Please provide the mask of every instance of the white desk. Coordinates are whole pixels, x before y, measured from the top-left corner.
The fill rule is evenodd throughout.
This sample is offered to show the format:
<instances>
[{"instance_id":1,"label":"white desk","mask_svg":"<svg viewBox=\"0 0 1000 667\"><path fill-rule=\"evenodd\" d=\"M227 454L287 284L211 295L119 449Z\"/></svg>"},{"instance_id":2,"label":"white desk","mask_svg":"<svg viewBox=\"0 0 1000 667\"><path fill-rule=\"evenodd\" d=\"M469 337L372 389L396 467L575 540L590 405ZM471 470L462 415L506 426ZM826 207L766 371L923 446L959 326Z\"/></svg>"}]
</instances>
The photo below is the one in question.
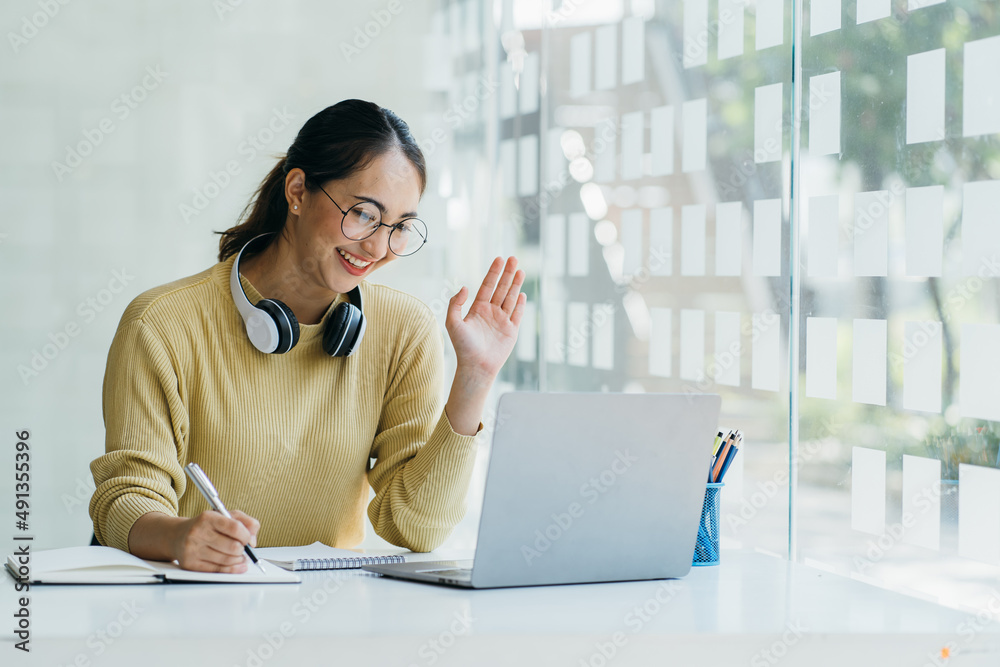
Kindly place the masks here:
<instances>
[{"instance_id":1,"label":"white desk","mask_svg":"<svg viewBox=\"0 0 1000 667\"><path fill-rule=\"evenodd\" d=\"M30 657L12 649L9 611L4 611L2 665L233 665L253 666L330 664L391 665L498 665L525 664L581 666L658 665L925 665L950 641L961 650L947 666L1000 665L1000 632L995 622L972 627L976 617L761 554L723 551L722 567L696 568L682 580L476 591L455 589L387 579L357 572L304 572L302 585L35 586L31 591L32 632ZM14 589L8 576L4 598Z\"/></svg>"}]
</instances>

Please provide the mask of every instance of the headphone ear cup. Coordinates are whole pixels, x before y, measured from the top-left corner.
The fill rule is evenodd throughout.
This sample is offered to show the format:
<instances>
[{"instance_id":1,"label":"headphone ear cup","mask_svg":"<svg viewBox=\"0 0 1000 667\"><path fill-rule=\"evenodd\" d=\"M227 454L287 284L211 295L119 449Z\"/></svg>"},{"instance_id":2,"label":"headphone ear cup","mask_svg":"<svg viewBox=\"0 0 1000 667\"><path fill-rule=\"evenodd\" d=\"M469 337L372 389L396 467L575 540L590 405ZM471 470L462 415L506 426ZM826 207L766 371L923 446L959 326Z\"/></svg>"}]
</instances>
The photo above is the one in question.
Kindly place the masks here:
<instances>
[{"instance_id":1,"label":"headphone ear cup","mask_svg":"<svg viewBox=\"0 0 1000 667\"><path fill-rule=\"evenodd\" d=\"M357 308L352 306L352 310L357 313L357 318L349 333L348 337L345 341L346 347L342 354L348 357L356 351L364 335L366 327L366 320L362 311Z\"/></svg>"},{"instance_id":2,"label":"headphone ear cup","mask_svg":"<svg viewBox=\"0 0 1000 667\"><path fill-rule=\"evenodd\" d=\"M279 338L277 347L273 353L278 354L285 353L294 347L299 339L299 325L293 312L285 303L275 299L264 299L256 303L255 307L269 314L274 320L278 328Z\"/></svg>"},{"instance_id":3,"label":"headphone ear cup","mask_svg":"<svg viewBox=\"0 0 1000 667\"><path fill-rule=\"evenodd\" d=\"M344 356L342 350L350 328L351 312L352 305L348 303L342 303L336 306L324 331L323 342L324 349L331 357Z\"/></svg>"}]
</instances>

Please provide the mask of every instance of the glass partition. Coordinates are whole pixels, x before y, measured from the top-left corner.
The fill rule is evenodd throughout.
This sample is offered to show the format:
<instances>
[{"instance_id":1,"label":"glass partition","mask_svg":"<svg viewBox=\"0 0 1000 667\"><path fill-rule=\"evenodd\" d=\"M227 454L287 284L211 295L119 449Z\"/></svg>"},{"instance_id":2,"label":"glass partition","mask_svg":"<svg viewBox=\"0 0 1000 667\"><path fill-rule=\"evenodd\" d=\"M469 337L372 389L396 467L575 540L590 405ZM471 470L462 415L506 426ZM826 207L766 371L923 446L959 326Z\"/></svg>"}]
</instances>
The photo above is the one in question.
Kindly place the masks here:
<instances>
[{"instance_id":1,"label":"glass partition","mask_svg":"<svg viewBox=\"0 0 1000 667\"><path fill-rule=\"evenodd\" d=\"M990 379L1000 375L997 277L1000 264L1000 68L1000 16L992 3L868 0L552 1L505 0L482 6L482 49L453 62L449 89L465 91L473 79L495 72L497 89L477 133L458 127L452 152L437 163L446 174L449 225L478 227L493 246L516 251L528 270L532 306L502 386L542 390L715 392L724 397L720 428L743 428L747 440L722 493L723 547L760 550L952 605L972 607L985 603L1000 562L1000 480L997 427L1000 411ZM453 46L476 3L444 3ZM488 210L489 217L468 217L468 210Z\"/></svg>"}]
</instances>

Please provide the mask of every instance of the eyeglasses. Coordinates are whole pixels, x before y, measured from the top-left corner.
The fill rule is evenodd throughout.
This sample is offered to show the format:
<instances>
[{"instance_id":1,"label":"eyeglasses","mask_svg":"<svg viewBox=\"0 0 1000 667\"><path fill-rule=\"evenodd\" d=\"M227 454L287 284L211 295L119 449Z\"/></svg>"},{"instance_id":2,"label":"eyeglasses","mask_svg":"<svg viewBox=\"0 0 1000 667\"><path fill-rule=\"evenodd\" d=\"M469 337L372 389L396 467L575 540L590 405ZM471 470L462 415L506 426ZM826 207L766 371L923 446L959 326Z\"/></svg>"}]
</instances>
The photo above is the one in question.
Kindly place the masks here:
<instances>
[{"instance_id":1,"label":"eyeglasses","mask_svg":"<svg viewBox=\"0 0 1000 667\"><path fill-rule=\"evenodd\" d=\"M322 187L317 185L343 215L342 222L342 233L349 239L359 241L372 237L383 225L390 228L388 242L390 251L399 256L406 256L414 254L427 242L427 225L419 218L407 218L391 225L381 222L381 212L375 204L367 201L361 201L346 210L342 209Z\"/></svg>"}]
</instances>

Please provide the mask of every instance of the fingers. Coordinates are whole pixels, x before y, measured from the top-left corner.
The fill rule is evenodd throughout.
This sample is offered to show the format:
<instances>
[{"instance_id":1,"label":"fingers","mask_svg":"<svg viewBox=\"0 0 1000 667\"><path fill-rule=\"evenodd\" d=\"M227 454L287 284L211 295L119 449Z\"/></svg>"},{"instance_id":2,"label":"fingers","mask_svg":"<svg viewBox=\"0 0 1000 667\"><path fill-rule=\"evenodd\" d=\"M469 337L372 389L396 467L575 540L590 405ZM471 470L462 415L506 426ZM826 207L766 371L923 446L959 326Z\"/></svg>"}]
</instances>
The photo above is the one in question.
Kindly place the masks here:
<instances>
[{"instance_id":1,"label":"fingers","mask_svg":"<svg viewBox=\"0 0 1000 667\"><path fill-rule=\"evenodd\" d=\"M478 304L488 303L501 308L507 315L511 316L519 303L524 303L527 299L520 299L520 290L526 278L524 270L517 269L518 261L516 257L510 256L505 262L500 256L494 259L477 293L473 309ZM445 323L452 325L459 323L461 319L461 311L467 297L467 292L465 286L450 300Z\"/></svg>"},{"instance_id":2,"label":"fingers","mask_svg":"<svg viewBox=\"0 0 1000 667\"><path fill-rule=\"evenodd\" d=\"M179 561L182 568L201 571L239 573L246 571L247 561L243 547L254 539L260 524L256 520L241 512L234 512L234 518L230 519L214 511L207 511L192 519L183 539Z\"/></svg>"},{"instance_id":3,"label":"fingers","mask_svg":"<svg viewBox=\"0 0 1000 667\"><path fill-rule=\"evenodd\" d=\"M212 525L217 532L239 543L240 552L243 546L251 542L253 535L245 524L237 519L234 513L234 518L230 519L218 514L212 521ZM248 519L252 519L241 512L241 514Z\"/></svg>"},{"instance_id":4,"label":"fingers","mask_svg":"<svg viewBox=\"0 0 1000 667\"><path fill-rule=\"evenodd\" d=\"M520 293L517 297L517 303L511 315L511 322L518 327L524 314L527 298L526 294Z\"/></svg>"},{"instance_id":5,"label":"fingers","mask_svg":"<svg viewBox=\"0 0 1000 667\"><path fill-rule=\"evenodd\" d=\"M460 321L462 308L467 298L468 290L464 285L449 301L446 317L446 325L453 325Z\"/></svg>"},{"instance_id":6,"label":"fingers","mask_svg":"<svg viewBox=\"0 0 1000 667\"><path fill-rule=\"evenodd\" d=\"M525 279L525 274L523 270L519 270L514 273L512 284L509 286L501 306L504 312L508 315L512 313L520 298L520 291Z\"/></svg>"},{"instance_id":7,"label":"fingers","mask_svg":"<svg viewBox=\"0 0 1000 667\"><path fill-rule=\"evenodd\" d=\"M501 257L497 257L493 261L483 282L475 298L475 301L490 301L491 296L501 275L504 264Z\"/></svg>"},{"instance_id":8,"label":"fingers","mask_svg":"<svg viewBox=\"0 0 1000 667\"><path fill-rule=\"evenodd\" d=\"M246 527L251 536L251 537L248 543L252 547L256 547L256 537L260 527L260 522L256 519L246 514L239 510L232 510L230 513L234 518Z\"/></svg>"},{"instance_id":9,"label":"fingers","mask_svg":"<svg viewBox=\"0 0 1000 667\"><path fill-rule=\"evenodd\" d=\"M516 257L510 256L507 261L502 275L492 296L491 303L497 306L502 306L514 281L517 274L516 269L517 265L517 261Z\"/></svg>"}]
</instances>

